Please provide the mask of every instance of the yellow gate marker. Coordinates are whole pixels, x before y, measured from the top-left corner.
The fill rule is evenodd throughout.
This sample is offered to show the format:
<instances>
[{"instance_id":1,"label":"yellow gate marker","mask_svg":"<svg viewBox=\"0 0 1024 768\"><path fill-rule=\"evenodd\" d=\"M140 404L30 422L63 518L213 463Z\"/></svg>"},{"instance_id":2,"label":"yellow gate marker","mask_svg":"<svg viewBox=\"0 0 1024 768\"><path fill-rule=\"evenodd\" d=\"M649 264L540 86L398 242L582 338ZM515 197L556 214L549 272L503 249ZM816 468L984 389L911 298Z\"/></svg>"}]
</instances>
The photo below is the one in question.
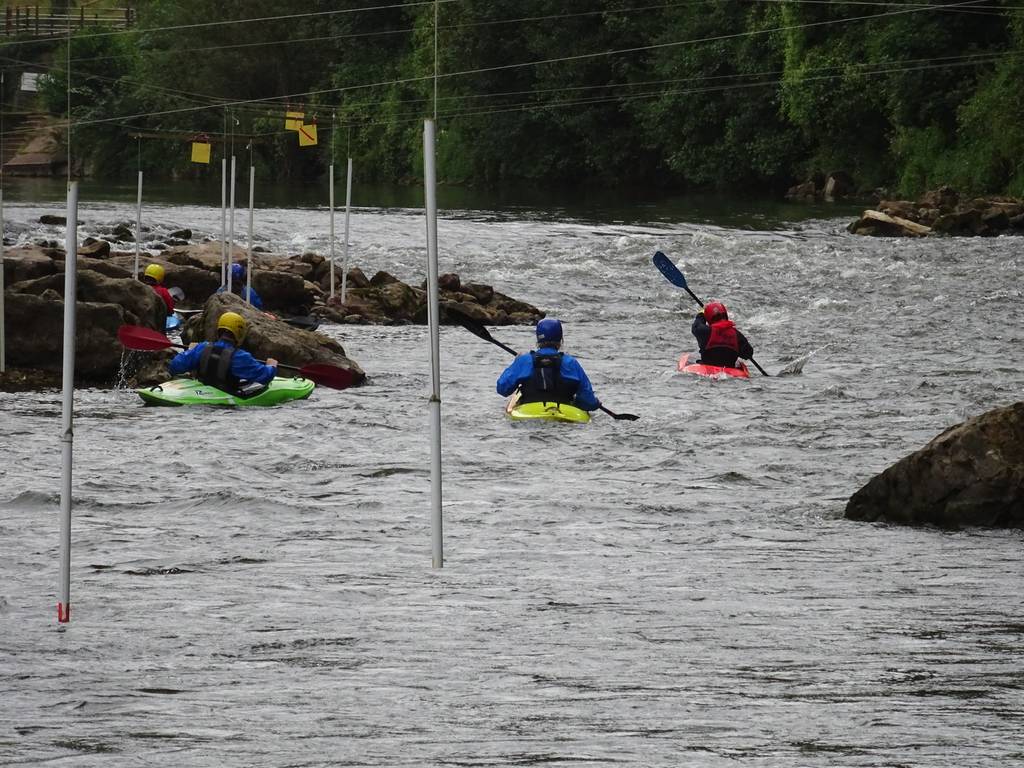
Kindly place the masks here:
<instances>
[{"instance_id":1,"label":"yellow gate marker","mask_svg":"<svg viewBox=\"0 0 1024 768\"><path fill-rule=\"evenodd\" d=\"M310 125L302 125L299 130L299 146L302 147L312 146L317 144L317 127L315 123Z\"/></svg>"}]
</instances>

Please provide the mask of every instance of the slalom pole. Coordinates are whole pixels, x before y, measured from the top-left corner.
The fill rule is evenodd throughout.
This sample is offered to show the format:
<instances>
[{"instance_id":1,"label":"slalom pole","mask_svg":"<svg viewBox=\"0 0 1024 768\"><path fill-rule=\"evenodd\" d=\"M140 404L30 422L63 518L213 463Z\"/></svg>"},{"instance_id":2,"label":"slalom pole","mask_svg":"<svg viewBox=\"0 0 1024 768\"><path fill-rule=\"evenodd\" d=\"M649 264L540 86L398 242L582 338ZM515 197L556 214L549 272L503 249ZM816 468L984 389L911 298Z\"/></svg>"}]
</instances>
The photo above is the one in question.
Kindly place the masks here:
<instances>
[{"instance_id":1,"label":"slalom pole","mask_svg":"<svg viewBox=\"0 0 1024 768\"><path fill-rule=\"evenodd\" d=\"M247 254L246 273L246 280L245 301L251 305L252 263L252 258L254 242L254 182L255 170L254 165L250 164L249 187L249 234Z\"/></svg>"},{"instance_id":2,"label":"slalom pole","mask_svg":"<svg viewBox=\"0 0 1024 768\"><path fill-rule=\"evenodd\" d=\"M61 444L62 442L62 483L60 513L60 572L58 606L58 623L70 622L70 580L73 438L74 373L75 361L76 319L77 235L78 182L71 182L68 188L66 238L62 376L63 391Z\"/></svg>"},{"instance_id":3,"label":"slalom pole","mask_svg":"<svg viewBox=\"0 0 1024 768\"><path fill-rule=\"evenodd\" d=\"M236 157L232 152L230 181L231 185L230 194L230 211L228 245L228 256L226 276L226 289L228 293L232 292L232 272L231 268L234 257L234 241L235 205L236 169Z\"/></svg>"},{"instance_id":4,"label":"slalom pole","mask_svg":"<svg viewBox=\"0 0 1024 768\"><path fill-rule=\"evenodd\" d=\"M344 233L341 300L344 305L346 298L347 276L348 269L349 243L351 199L353 168L353 160L349 156L347 164L346 199Z\"/></svg>"},{"instance_id":5,"label":"slalom pole","mask_svg":"<svg viewBox=\"0 0 1024 768\"><path fill-rule=\"evenodd\" d=\"M140 254L140 243L142 235L141 229L142 207L143 175L141 167L138 172L137 197L137 213L135 241L134 279L139 280Z\"/></svg>"},{"instance_id":6,"label":"slalom pole","mask_svg":"<svg viewBox=\"0 0 1024 768\"><path fill-rule=\"evenodd\" d=\"M329 168L329 250L330 270L329 274L330 288L329 298L334 298L335 294L335 205L334 178L334 166L333 161Z\"/></svg>"},{"instance_id":7,"label":"slalom pole","mask_svg":"<svg viewBox=\"0 0 1024 768\"><path fill-rule=\"evenodd\" d=\"M0 151L0 373L4 373L6 369L5 348L5 311L4 298L5 286L3 270L4 260L4 241L3 190L3 164L2 151ZM5 71L0 70L0 147L2 147L4 138L4 124L3 120Z\"/></svg>"},{"instance_id":8,"label":"slalom pole","mask_svg":"<svg viewBox=\"0 0 1024 768\"><path fill-rule=\"evenodd\" d=\"M3 189L2 186L2 172L0 172L0 373L6 372L5 345L5 306L4 301L5 283L3 266L5 257L3 240L4 236ZM2 78L0 78L0 83L2 83Z\"/></svg>"},{"instance_id":9,"label":"slalom pole","mask_svg":"<svg viewBox=\"0 0 1024 768\"><path fill-rule=\"evenodd\" d=\"M228 250L227 249L227 187L228 183L227 172L227 159L225 155L221 160L222 170L222 180L221 189L222 193L221 224L221 285L222 289L226 285L227 259Z\"/></svg>"},{"instance_id":10,"label":"slalom pole","mask_svg":"<svg viewBox=\"0 0 1024 768\"><path fill-rule=\"evenodd\" d=\"M431 439L431 497L432 567L443 568L443 532L441 454L441 408L440 385L437 225L435 154L435 122L427 118L424 123L424 173L428 266L428 323L429 327L432 389L429 404Z\"/></svg>"}]
</instances>

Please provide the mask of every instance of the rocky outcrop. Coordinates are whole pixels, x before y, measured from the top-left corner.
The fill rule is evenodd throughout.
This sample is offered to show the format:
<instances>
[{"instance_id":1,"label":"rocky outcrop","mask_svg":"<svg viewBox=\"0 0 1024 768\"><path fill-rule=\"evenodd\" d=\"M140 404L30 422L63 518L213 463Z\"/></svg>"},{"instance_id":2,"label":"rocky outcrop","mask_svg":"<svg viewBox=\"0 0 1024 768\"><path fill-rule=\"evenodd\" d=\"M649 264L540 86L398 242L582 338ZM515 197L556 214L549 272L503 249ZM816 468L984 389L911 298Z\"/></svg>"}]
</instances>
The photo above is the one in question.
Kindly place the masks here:
<instances>
[{"instance_id":1,"label":"rocky outcrop","mask_svg":"<svg viewBox=\"0 0 1024 768\"><path fill-rule=\"evenodd\" d=\"M909 525L932 524L944 527L985 526L1024 528L1024 401L994 410L946 430L920 450L904 458L871 480L848 500L845 515L848 519L871 521L879 520Z\"/></svg>"},{"instance_id":2,"label":"rocky outcrop","mask_svg":"<svg viewBox=\"0 0 1024 768\"><path fill-rule=\"evenodd\" d=\"M900 216L873 210L865 210L860 219L848 229L854 234L876 236L900 236L921 237L931 233L931 228Z\"/></svg>"},{"instance_id":3,"label":"rocky outcrop","mask_svg":"<svg viewBox=\"0 0 1024 768\"><path fill-rule=\"evenodd\" d=\"M88 268L88 264L97 260L82 257L77 264L76 341L76 379L84 383L107 384L117 379L122 367L123 351L116 334L120 325L131 324L157 329L162 325L164 313L160 300L149 287L129 277L112 277ZM21 277L27 272L44 274L8 283L5 292L7 362L13 367L25 371L59 373L62 366L64 297L64 259L51 260L51 266L44 269L38 253L29 248L26 252L29 267L9 264L10 254L5 259L5 275Z\"/></svg>"},{"instance_id":4,"label":"rocky outcrop","mask_svg":"<svg viewBox=\"0 0 1024 768\"><path fill-rule=\"evenodd\" d=\"M946 185L936 190L929 191L916 201L896 200L881 200L875 210L866 210L858 220L850 224L847 229L853 234L883 236L918 236L925 234L988 236L1014 232L1024 234L1024 200L1000 196L963 199L957 191Z\"/></svg>"},{"instance_id":5,"label":"rocky outcrop","mask_svg":"<svg viewBox=\"0 0 1024 768\"><path fill-rule=\"evenodd\" d=\"M203 313L192 318L182 334L183 342L190 343L194 341L213 340L217 338L217 324L220 317L225 311L234 311L245 317L250 327L242 346L259 359L274 358L285 364L299 367L311 363L326 363L350 370L356 375L356 383L361 383L365 378L365 373L357 363L348 357L342 345L333 339L321 333L296 328L254 309L235 294L219 293L210 297L205 304Z\"/></svg>"},{"instance_id":6,"label":"rocky outcrop","mask_svg":"<svg viewBox=\"0 0 1024 768\"><path fill-rule=\"evenodd\" d=\"M427 323L428 300L425 281L418 287L413 287L382 271L367 280L361 271L353 270L349 276L345 304L340 303L340 292L322 308L313 310L336 322L380 324ZM486 325L534 324L545 315L535 306L517 300L494 290L491 286L475 283L462 283L458 274L450 273L439 277L439 302L442 323L458 324L458 320L448 318L447 308L451 307L462 314Z\"/></svg>"},{"instance_id":7,"label":"rocky outcrop","mask_svg":"<svg viewBox=\"0 0 1024 768\"><path fill-rule=\"evenodd\" d=\"M357 266L350 269L346 278L346 302L340 302L342 275L340 268L334 271L334 298L330 295L331 273L329 260L318 254L308 253L287 257L266 253L253 253L252 285L263 300L265 310L284 315L313 315L322 321L355 324L426 324L427 300L424 281L417 287L403 282L386 271L379 271L370 279ZM147 255L141 267L154 262L164 267L166 286L181 288L185 295L181 307L198 309L220 286L221 253L219 241L168 248L157 256ZM537 307L505 295L482 283L464 282L458 274L450 273L438 277L443 322L447 322L444 306L455 305L464 314L490 325L533 324L545 315ZM106 261L122 269L134 271L134 253L116 252ZM247 253L236 246L233 258L247 264Z\"/></svg>"}]
</instances>

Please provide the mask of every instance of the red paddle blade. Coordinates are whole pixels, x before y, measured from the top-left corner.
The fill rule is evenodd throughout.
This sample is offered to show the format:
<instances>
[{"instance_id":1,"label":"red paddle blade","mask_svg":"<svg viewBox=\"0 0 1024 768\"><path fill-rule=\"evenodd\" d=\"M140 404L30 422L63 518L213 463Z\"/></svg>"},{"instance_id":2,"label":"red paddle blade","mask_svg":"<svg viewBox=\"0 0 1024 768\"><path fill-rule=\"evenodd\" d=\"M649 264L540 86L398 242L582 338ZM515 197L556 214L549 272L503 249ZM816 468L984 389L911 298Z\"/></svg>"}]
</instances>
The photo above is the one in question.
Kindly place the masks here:
<instances>
[{"instance_id":1,"label":"red paddle blade","mask_svg":"<svg viewBox=\"0 0 1024 768\"><path fill-rule=\"evenodd\" d=\"M300 376L310 379L318 385L340 390L347 388L355 384L355 374L350 370L323 363L311 363L300 368L298 372Z\"/></svg>"},{"instance_id":2,"label":"red paddle blade","mask_svg":"<svg viewBox=\"0 0 1024 768\"><path fill-rule=\"evenodd\" d=\"M118 330L118 340L127 348L142 351L154 351L166 349L171 347L175 344L164 335L156 331L144 327L129 325L123 325Z\"/></svg>"}]
</instances>

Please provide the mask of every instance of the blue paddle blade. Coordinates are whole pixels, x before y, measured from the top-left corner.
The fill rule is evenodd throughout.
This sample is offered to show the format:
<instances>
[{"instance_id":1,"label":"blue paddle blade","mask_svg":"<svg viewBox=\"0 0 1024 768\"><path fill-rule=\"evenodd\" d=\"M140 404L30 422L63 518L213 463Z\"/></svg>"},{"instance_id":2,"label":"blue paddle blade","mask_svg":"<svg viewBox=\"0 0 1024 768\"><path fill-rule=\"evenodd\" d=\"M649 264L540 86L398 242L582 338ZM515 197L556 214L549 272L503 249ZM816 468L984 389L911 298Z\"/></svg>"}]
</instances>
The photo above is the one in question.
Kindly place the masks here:
<instances>
[{"instance_id":1,"label":"blue paddle blade","mask_svg":"<svg viewBox=\"0 0 1024 768\"><path fill-rule=\"evenodd\" d=\"M678 287L686 289L687 285L685 277L681 271L676 266L663 252L659 251L653 255L653 263L666 279Z\"/></svg>"}]
</instances>

